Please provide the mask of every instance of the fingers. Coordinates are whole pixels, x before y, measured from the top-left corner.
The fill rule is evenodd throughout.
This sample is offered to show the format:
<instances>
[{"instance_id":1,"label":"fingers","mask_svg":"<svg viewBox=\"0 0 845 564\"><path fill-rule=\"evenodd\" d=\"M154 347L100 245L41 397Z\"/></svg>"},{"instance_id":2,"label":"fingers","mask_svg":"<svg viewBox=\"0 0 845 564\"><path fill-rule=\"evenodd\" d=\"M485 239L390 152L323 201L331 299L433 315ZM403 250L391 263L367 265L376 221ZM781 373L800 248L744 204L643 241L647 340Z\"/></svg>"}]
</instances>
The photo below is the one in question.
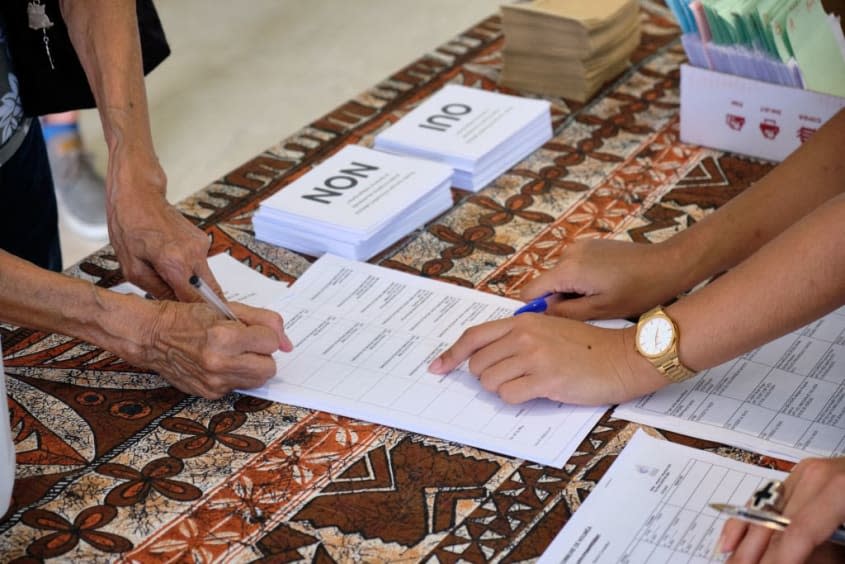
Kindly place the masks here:
<instances>
[{"instance_id":1,"label":"fingers","mask_svg":"<svg viewBox=\"0 0 845 564\"><path fill-rule=\"evenodd\" d=\"M229 304L234 313L246 324L252 326L262 326L268 328L273 331L276 341L276 348L285 352L291 352L294 346L284 330L284 323L282 317L276 312L261 308L257 308L234 302ZM257 350L253 352L263 352Z\"/></svg>"},{"instance_id":2,"label":"fingers","mask_svg":"<svg viewBox=\"0 0 845 564\"><path fill-rule=\"evenodd\" d=\"M718 553L726 553L733 552L745 536L749 528L748 523L735 519L729 519L726 523L721 534L717 545L715 548Z\"/></svg>"},{"instance_id":3,"label":"fingers","mask_svg":"<svg viewBox=\"0 0 845 564\"><path fill-rule=\"evenodd\" d=\"M169 287L178 300L187 302L198 301L196 289L188 282L195 273L219 296L223 295L219 285L210 270L207 263L207 254L210 243L202 232L198 231L201 236L201 241L194 237L187 245L178 247L171 245L167 245L161 254L155 257L151 257L152 267L161 278Z\"/></svg>"},{"instance_id":4,"label":"fingers","mask_svg":"<svg viewBox=\"0 0 845 564\"><path fill-rule=\"evenodd\" d=\"M501 387L507 382L520 378L525 373L525 361L518 356L511 356L502 359L487 367L483 371L477 372L471 367L471 371L479 376L479 381L486 390L493 392L500 392Z\"/></svg>"},{"instance_id":5,"label":"fingers","mask_svg":"<svg viewBox=\"0 0 845 564\"><path fill-rule=\"evenodd\" d=\"M764 561L782 562L803 562L809 558L815 547L825 544L838 526L845 522L845 472L836 469L837 465L842 463L828 459L810 459L802 462L790 478L790 485L794 491L787 503L784 512L791 519L791 523L781 535L777 535L772 541L765 555Z\"/></svg>"},{"instance_id":6,"label":"fingers","mask_svg":"<svg viewBox=\"0 0 845 564\"><path fill-rule=\"evenodd\" d=\"M212 381L216 380L214 387L221 391L229 392L237 388L253 388L264 384L267 380L275 375L276 367L274 359L270 355L248 352L235 355L209 355L206 359L205 365L207 373Z\"/></svg>"},{"instance_id":7,"label":"fingers","mask_svg":"<svg viewBox=\"0 0 845 564\"><path fill-rule=\"evenodd\" d=\"M276 373L275 361L269 353L249 352L242 348L243 341L239 338L245 335L258 329L266 340L266 333L273 333L266 328L253 328L240 326L227 328L229 333L236 331L241 334L238 338L217 337L212 339L207 347L198 350L180 351L175 349L168 352L168 364L160 370L161 375L180 390L209 399L217 399L236 389L251 389L261 386ZM254 348L268 348L259 342ZM234 325L234 322L226 321L226 324ZM275 343L274 335L269 342ZM241 351L232 353L232 349ZM259 340L263 337L258 333Z\"/></svg>"},{"instance_id":8,"label":"fingers","mask_svg":"<svg viewBox=\"0 0 845 564\"><path fill-rule=\"evenodd\" d=\"M600 317L600 303L602 300L602 296L585 296L568 299L551 301L547 310L547 314L583 321L594 319Z\"/></svg>"},{"instance_id":9,"label":"fingers","mask_svg":"<svg viewBox=\"0 0 845 564\"><path fill-rule=\"evenodd\" d=\"M155 369L174 386L183 391L211 399L218 398L235 389L253 388L263 384L276 373L276 363L272 356L280 347L280 334L282 330L282 319L274 312L237 304L232 305L247 324L222 318L218 312L204 304L188 304L169 301L162 301L144 307L154 308L156 314L143 329L145 337L133 339L136 346L130 352L139 365ZM138 351L137 343L147 343Z\"/></svg>"},{"instance_id":10,"label":"fingers","mask_svg":"<svg viewBox=\"0 0 845 564\"><path fill-rule=\"evenodd\" d=\"M553 293L558 291L556 281L554 275L557 274L557 270L553 270L544 273L524 285L520 291L520 298L525 301L529 301L537 298L547 293Z\"/></svg>"},{"instance_id":11,"label":"fingers","mask_svg":"<svg viewBox=\"0 0 845 564\"><path fill-rule=\"evenodd\" d=\"M510 404L516 404L540 397L546 397L545 391L544 379L540 376L534 374L516 378L505 382L499 386L498 391L499 396L506 402Z\"/></svg>"},{"instance_id":12,"label":"fingers","mask_svg":"<svg viewBox=\"0 0 845 564\"><path fill-rule=\"evenodd\" d=\"M175 300L176 296L170 286L149 266L139 261L132 261L132 265L123 268L126 279L131 282L137 285L158 300Z\"/></svg>"},{"instance_id":13,"label":"fingers","mask_svg":"<svg viewBox=\"0 0 845 564\"><path fill-rule=\"evenodd\" d=\"M428 368L430 372L436 374L446 374L458 366L480 349L508 334L510 331L513 318L505 318L476 326L466 330L456 342L433 361Z\"/></svg>"},{"instance_id":14,"label":"fingers","mask_svg":"<svg viewBox=\"0 0 845 564\"><path fill-rule=\"evenodd\" d=\"M520 298L526 301L529 301L548 293L571 296L579 295L583 291L576 289L576 284L567 263L561 262L553 269L542 274L524 285L520 292Z\"/></svg>"},{"instance_id":15,"label":"fingers","mask_svg":"<svg viewBox=\"0 0 845 564\"><path fill-rule=\"evenodd\" d=\"M751 526L745 535L738 539L727 539L724 548L735 549L729 562L799 562L819 556L818 548L825 545L828 538L845 519L845 458L839 459L806 459L797 465L783 484L783 496L778 506L783 507L782 513L791 519L791 524L782 532L775 533L758 526Z\"/></svg>"},{"instance_id":16,"label":"fingers","mask_svg":"<svg viewBox=\"0 0 845 564\"><path fill-rule=\"evenodd\" d=\"M236 357L228 357L210 354L204 359L202 364L194 368L191 362L179 361L171 354L171 362L166 370L161 370L161 375L172 385L183 392L212 400L220 398L237 389L253 389L263 385L275 375L276 367L272 357L250 353L245 353Z\"/></svg>"},{"instance_id":17,"label":"fingers","mask_svg":"<svg viewBox=\"0 0 845 564\"><path fill-rule=\"evenodd\" d=\"M727 562L733 564L757 563L764 553L774 533L772 530L756 525L749 527L740 544L733 552Z\"/></svg>"},{"instance_id":18,"label":"fingers","mask_svg":"<svg viewBox=\"0 0 845 564\"><path fill-rule=\"evenodd\" d=\"M131 197L125 197L126 201L114 204L115 213L110 216L110 223L112 243L128 279L140 285L160 299L174 296L181 301L199 301L196 293L188 281L196 273L220 296L219 285L208 267L207 256L210 245L209 236L193 224L163 198L145 198L138 201ZM169 288L168 292L163 291L162 282Z\"/></svg>"},{"instance_id":19,"label":"fingers","mask_svg":"<svg viewBox=\"0 0 845 564\"><path fill-rule=\"evenodd\" d=\"M204 255L194 261L189 275L187 280L189 280L192 275L196 275L217 295L222 298L226 298L221 287L213 273L208 266L207 257ZM192 286L191 290L194 297L196 297L196 292Z\"/></svg>"}]
</instances>

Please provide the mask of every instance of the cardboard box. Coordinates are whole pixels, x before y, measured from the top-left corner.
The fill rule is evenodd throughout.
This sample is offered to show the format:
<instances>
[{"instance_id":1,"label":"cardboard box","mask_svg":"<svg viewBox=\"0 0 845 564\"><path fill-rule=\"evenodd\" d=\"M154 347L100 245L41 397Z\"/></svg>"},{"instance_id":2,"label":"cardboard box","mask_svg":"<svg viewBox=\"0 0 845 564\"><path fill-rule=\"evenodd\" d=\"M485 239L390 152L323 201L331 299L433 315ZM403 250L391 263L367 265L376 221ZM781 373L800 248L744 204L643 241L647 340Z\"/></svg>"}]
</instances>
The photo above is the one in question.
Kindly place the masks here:
<instances>
[{"instance_id":1,"label":"cardboard box","mask_svg":"<svg viewBox=\"0 0 845 564\"><path fill-rule=\"evenodd\" d=\"M681 96L680 111L681 141L781 162L805 141L824 123L845 106L845 98L763 82L686 65L681 66Z\"/></svg>"}]
</instances>

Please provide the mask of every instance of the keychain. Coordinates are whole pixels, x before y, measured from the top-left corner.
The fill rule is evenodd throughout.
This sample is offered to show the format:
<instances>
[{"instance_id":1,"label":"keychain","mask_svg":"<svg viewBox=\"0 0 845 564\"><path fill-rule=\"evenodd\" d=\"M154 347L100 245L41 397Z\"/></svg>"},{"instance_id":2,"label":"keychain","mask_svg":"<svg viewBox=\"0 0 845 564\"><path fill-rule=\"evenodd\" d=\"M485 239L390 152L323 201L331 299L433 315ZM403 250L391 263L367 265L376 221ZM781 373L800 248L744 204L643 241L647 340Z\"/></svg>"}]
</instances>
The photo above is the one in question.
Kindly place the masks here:
<instances>
[{"instance_id":1,"label":"keychain","mask_svg":"<svg viewBox=\"0 0 845 564\"><path fill-rule=\"evenodd\" d=\"M43 34L43 41L48 60L50 64L51 70L55 69L49 44L49 37L46 30L54 25L47 15L45 6L38 0L28 2L27 9L29 28L35 30L41 30Z\"/></svg>"}]
</instances>

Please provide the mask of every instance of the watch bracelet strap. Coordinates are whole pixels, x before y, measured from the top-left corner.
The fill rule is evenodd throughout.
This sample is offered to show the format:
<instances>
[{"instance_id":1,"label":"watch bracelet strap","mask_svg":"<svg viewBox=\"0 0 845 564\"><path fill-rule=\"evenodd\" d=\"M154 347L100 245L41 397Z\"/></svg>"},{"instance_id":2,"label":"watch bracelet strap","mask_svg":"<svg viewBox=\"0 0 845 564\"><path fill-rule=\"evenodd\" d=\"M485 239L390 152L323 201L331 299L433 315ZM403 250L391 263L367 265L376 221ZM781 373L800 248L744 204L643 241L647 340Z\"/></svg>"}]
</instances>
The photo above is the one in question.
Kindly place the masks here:
<instances>
[{"instance_id":1,"label":"watch bracelet strap","mask_svg":"<svg viewBox=\"0 0 845 564\"><path fill-rule=\"evenodd\" d=\"M679 359L676 356L658 366L659 370L673 382L682 382L696 375L696 372L688 368L681 363Z\"/></svg>"}]
</instances>

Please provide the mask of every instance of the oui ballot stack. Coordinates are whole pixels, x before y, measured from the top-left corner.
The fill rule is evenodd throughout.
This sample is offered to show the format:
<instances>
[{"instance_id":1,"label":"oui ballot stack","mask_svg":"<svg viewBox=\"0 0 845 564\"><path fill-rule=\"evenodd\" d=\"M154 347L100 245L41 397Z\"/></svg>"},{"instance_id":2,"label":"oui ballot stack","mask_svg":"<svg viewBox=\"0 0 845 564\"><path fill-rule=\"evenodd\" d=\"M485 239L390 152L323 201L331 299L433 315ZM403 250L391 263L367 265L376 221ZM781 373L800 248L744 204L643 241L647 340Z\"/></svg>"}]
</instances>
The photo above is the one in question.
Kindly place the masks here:
<instances>
[{"instance_id":1,"label":"oui ballot stack","mask_svg":"<svg viewBox=\"0 0 845 564\"><path fill-rule=\"evenodd\" d=\"M452 204L450 185L452 168L439 163L384 153L356 145L349 145L262 203L252 219L256 237L260 240L314 256L330 253L357 260L367 260L402 237L448 209Z\"/></svg>"},{"instance_id":2,"label":"oui ballot stack","mask_svg":"<svg viewBox=\"0 0 845 564\"><path fill-rule=\"evenodd\" d=\"M456 170L451 183L456 187L477 192L538 148L552 137L550 105L547 101L517 97L456 85L447 85L391 126L376 136L374 144L375 149L443 162Z\"/></svg>"}]
</instances>

